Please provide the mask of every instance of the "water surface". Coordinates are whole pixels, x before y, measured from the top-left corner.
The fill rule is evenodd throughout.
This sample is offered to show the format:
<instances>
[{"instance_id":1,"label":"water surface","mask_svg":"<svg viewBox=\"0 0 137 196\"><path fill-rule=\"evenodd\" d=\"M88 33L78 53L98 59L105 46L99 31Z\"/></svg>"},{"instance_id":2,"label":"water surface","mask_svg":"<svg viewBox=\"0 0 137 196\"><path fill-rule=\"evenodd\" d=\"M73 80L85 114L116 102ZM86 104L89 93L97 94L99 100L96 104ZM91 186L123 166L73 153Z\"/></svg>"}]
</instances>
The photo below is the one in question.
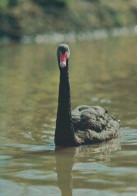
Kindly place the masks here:
<instances>
[{"instance_id":1,"label":"water surface","mask_svg":"<svg viewBox=\"0 0 137 196\"><path fill-rule=\"evenodd\" d=\"M74 196L93 195L98 196L117 195L132 196L137 194L137 92L137 36L129 36L125 37L109 38L100 40L84 41L69 43L71 48L70 69L71 90L72 98L72 109L81 104L94 105L99 105L108 109L116 118L121 120L122 126L120 138L102 144L89 146L82 146L74 148L55 148L54 141L54 135L58 94L59 74L56 58L56 49L58 44L41 44L17 45L13 44L6 46L1 46L0 51L0 196L9 196L13 195L20 196L62 196Z\"/></svg>"}]
</instances>

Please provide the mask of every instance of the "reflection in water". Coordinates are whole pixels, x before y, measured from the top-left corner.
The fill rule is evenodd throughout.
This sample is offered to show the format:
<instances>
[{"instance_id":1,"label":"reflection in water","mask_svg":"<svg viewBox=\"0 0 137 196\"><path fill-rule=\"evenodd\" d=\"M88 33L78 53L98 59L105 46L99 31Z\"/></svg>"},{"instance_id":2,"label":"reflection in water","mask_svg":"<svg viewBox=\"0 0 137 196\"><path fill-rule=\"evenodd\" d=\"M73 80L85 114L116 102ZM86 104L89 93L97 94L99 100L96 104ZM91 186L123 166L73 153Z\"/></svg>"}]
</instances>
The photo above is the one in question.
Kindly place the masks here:
<instances>
[{"instance_id":1,"label":"reflection in water","mask_svg":"<svg viewBox=\"0 0 137 196\"><path fill-rule=\"evenodd\" d=\"M72 179L72 168L74 164L74 158L75 152L75 148L70 148L69 151L63 148L59 149L56 149L55 153L56 161L56 170L57 174L58 186L60 188L62 195L63 196L67 196L65 195L72 196L72 190L73 186Z\"/></svg>"},{"instance_id":2,"label":"reflection in water","mask_svg":"<svg viewBox=\"0 0 137 196\"><path fill-rule=\"evenodd\" d=\"M77 163L85 164L90 163L91 165L90 173L94 168L92 168L92 163L99 162L104 161L102 162L106 162L110 161L108 155L110 155L110 152L115 151L120 149L120 139L116 139L106 143L97 145L81 146L75 148L69 147L71 148L56 147L55 151L56 163L56 169L57 175L58 185L61 191L62 195L63 196L72 196L72 192L73 188L85 188L84 178L83 178L80 180L84 182L83 183L79 182L76 183L76 187L73 187L73 181L76 181L73 178L72 170L74 170L73 167L74 165L76 172L78 168ZM94 189L94 184L93 186L90 182L87 188ZM75 165L76 163L76 167Z\"/></svg>"},{"instance_id":3,"label":"reflection in water","mask_svg":"<svg viewBox=\"0 0 137 196\"><path fill-rule=\"evenodd\" d=\"M107 195L116 196L121 194L125 196L137 194L137 150L137 118L136 114L137 102L137 79L136 75L137 71L137 59L136 55L137 47L135 36L121 38L111 38L99 40L94 40L90 42L81 42L69 43L71 50L70 71L72 102L72 109L79 105L99 105L109 110L116 118L121 120L123 129L121 131L121 142L117 140L103 144L92 146L83 146L76 148L55 149L54 142L54 135L57 104L59 75L56 57L56 50L57 46L53 44L37 45L33 44L27 45L16 45L2 46L0 49L0 144L0 194L3 196L9 196L13 195L22 196L43 196L46 192L46 196L54 195L59 196L64 194L65 196L70 195L76 196L85 195Z\"/></svg>"},{"instance_id":4,"label":"reflection in water","mask_svg":"<svg viewBox=\"0 0 137 196\"><path fill-rule=\"evenodd\" d=\"M110 154L115 151L120 150L120 139L116 139L109 142L101 144L96 145L82 146L74 148L68 148L58 147L54 150L44 150L44 146L32 148L32 146L26 146L26 148L22 145L18 145L17 149L14 147L10 147L12 151L11 156L1 157L1 163L4 163L1 166L2 169L1 178L5 180L1 188L3 192L7 191L7 195L13 195L17 189L20 191L21 195L26 195L26 196L38 194L38 195L42 195L49 192L49 195L57 191L56 195L68 196L72 195L73 190L78 189L85 189L83 188L94 190L94 186L98 186L98 182L89 181L95 179L95 174L99 181L100 175L96 171L98 170L98 166L100 163L100 166L110 162ZM106 169L108 173L111 171L109 167ZM9 189L8 191L5 185L8 184ZM102 190L105 188L101 186L100 189ZM102 169L102 176L103 174L104 171ZM20 187L22 184L22 188ZM57 186L59 189L58 191Z\"/></svg>"}]
</instances>

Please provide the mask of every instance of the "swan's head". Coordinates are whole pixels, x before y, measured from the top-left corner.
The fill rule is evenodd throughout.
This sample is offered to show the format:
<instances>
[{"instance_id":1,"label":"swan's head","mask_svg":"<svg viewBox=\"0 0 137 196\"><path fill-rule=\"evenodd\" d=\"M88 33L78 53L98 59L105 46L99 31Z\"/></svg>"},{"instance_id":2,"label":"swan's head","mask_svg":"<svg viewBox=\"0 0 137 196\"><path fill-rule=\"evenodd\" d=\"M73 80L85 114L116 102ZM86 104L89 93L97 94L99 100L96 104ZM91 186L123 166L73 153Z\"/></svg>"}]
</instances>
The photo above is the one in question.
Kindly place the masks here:
<instances>
[{"instance_id":1,"label":"swan's head","mask_svg":"<svg viewBox=\"0 0 137 196\"><path fill-rule=\"evenodd\" d=\"M66 44L60 44L57 49L57 55L59 66L59 68L63 68L62 69L66 67L67 65L68 60L70 55L70 50L68 45Z\"/></svg>"}]
</instances>

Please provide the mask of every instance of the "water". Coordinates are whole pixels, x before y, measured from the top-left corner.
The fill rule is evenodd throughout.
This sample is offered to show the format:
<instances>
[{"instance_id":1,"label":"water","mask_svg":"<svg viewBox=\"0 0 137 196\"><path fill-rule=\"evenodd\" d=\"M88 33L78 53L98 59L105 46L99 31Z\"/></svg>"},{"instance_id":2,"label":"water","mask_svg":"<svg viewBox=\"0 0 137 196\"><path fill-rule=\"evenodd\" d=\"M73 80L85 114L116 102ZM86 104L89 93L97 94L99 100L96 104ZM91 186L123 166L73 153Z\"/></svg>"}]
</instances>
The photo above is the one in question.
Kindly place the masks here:
<instances>
[{"instance_id":1,"label":"water","mask_svg":"<svg viewBox=\"0 0 137 196\"><path fill-rule=\"evenodd\" d=\"M81 196L86 195L103 196L112 195L133 196L137 195L137 101L137 58L136 54L137 48L137 36L129 36L127 37L118 37L99 40L71 42L70 45L71 50L70 69L70 73L72 100L72 108L82 104L93 105L99 105L108 109L116 118L121 120L122 126L120 138L101 144L90 146L82 146L74 148L55 148L54 141L54 134L58 94L59 74L56 58L56 52L57 44L41 44L17 45L13 44L0 47L0 196L10 196L14 195L19 196L62 196Z\"/></svg>"}]
</instances>

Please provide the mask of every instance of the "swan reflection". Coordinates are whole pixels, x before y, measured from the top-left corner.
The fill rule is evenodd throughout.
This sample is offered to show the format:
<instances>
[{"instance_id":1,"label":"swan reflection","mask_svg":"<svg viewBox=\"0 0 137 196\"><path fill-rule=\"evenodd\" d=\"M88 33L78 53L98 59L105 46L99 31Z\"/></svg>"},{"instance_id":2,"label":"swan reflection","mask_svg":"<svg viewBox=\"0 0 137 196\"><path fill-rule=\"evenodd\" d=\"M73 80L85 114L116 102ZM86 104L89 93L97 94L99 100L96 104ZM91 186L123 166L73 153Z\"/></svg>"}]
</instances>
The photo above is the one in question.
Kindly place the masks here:
<instances>
[{"instance_id":1,"label":"swan reflection","mask_svg":"<svg viewBox=\"0 0 137 196\"><path fill-rule=\"evenodd\" d=\"M84 176L82 175L84 171L90 174L94 173L94 168L92 168L92 164L94 163L96 164L102 162L109 162L110 160L110 153L113 151L119 150L120 148L120 141L119 139L115 139L106 143L104 143L97 145L81 146L73 148L56 147L55 152L56 162L57 182L58 186L61 191L62 196L72 196L72 191L73 189L86 188L90 189L94 188L94 183L84 183Z\"/></svg>"}]
</instances>

